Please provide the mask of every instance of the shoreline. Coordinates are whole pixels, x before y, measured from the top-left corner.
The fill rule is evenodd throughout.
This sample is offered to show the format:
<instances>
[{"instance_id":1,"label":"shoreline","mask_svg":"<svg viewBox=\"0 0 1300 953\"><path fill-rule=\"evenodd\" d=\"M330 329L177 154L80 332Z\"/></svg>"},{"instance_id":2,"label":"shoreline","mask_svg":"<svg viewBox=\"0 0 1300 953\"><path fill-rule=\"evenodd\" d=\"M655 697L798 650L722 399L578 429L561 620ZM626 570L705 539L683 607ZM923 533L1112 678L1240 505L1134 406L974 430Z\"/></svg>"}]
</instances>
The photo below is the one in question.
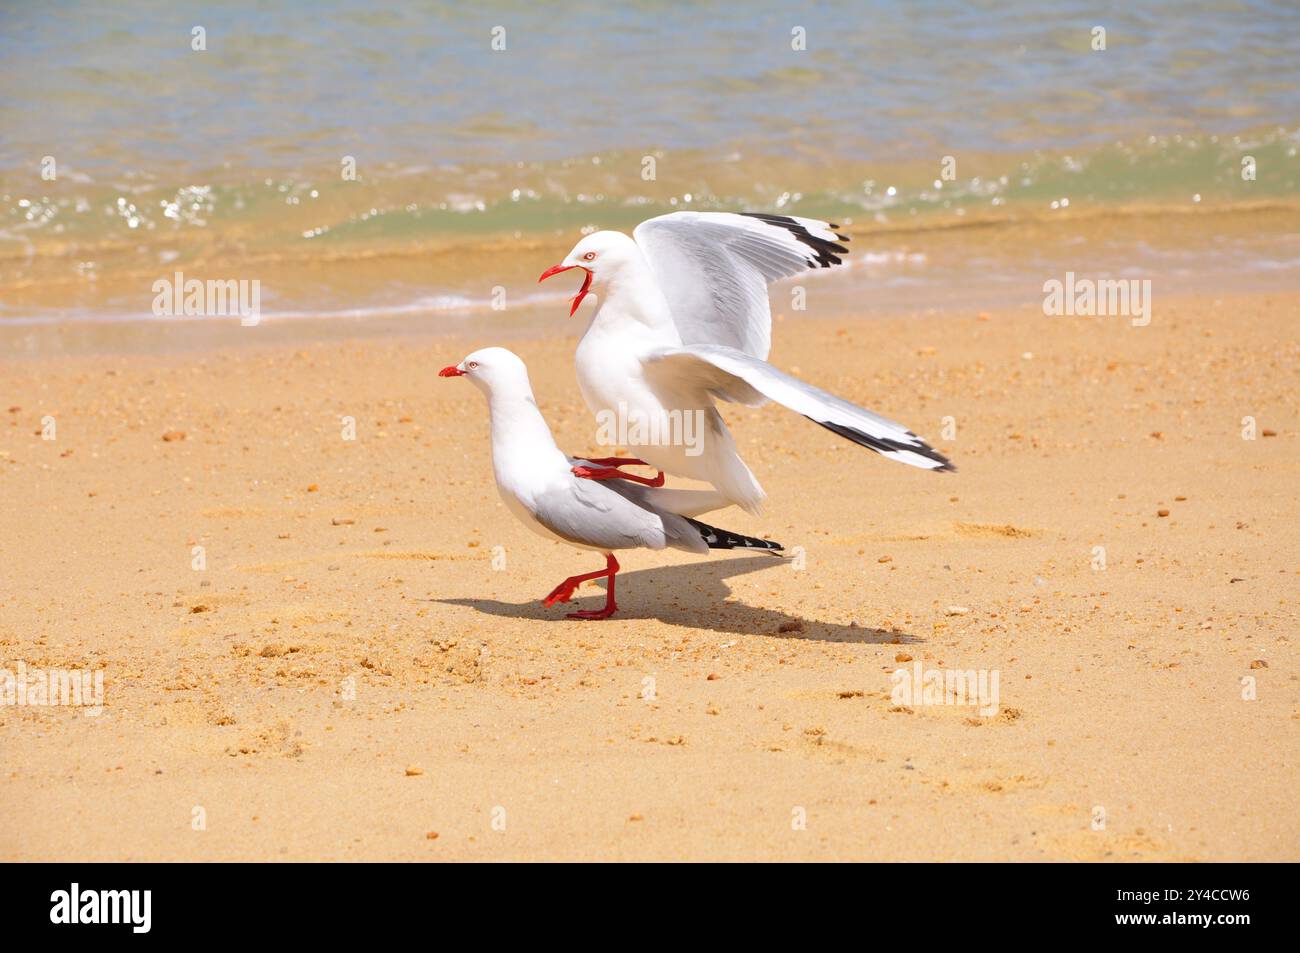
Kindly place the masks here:
<instances>
[{"instance_id":1,"label":"shoreline","mask_svg":"<svg viewBox=\"0 0 1300 953\"><path fill-rule=\"evenodd\" d=\"M86 353L196 351L220 347L395 336L456 337L478 327L508 340L555 333L579 333L594 304L588 301L572 320L566 317L569 288L537 288L536 276L568 250L576 236L480 237L459 247L444 243L424 256L407 250L393 256L376 249L353 261L278 262L267 272L232 263L226 272L217 260L198 270L172 265L158 273L141 271L130 281L105 275L93 283L97 297L75 304L83 316L67 312L79 299L59 283L29 289L39 319L0 320L0 358L59 352ZM1269 203L1243 208L1178 213L1137 211L1118 217L1071 210L1067 215L983 224L975 222L909 229L843 226L852 237L843 265L774 284L771 310L777 320L887 318L893 315L1011 309L1045 301L1045 283L1072 272L1081 277L1148 281L1159 301L1209 294L1293 293L1300 290L1300 230L1292 207ZM188 279L256 275L262 320L248 329L234 316L151 317L155 281L178 276ZM86 319L83 312L109 306L134 309ZM7 303L10 314L22 314L22 296ZM805 288L801 312L792 296L795 288Z\"/></svg>"}]
</instances>

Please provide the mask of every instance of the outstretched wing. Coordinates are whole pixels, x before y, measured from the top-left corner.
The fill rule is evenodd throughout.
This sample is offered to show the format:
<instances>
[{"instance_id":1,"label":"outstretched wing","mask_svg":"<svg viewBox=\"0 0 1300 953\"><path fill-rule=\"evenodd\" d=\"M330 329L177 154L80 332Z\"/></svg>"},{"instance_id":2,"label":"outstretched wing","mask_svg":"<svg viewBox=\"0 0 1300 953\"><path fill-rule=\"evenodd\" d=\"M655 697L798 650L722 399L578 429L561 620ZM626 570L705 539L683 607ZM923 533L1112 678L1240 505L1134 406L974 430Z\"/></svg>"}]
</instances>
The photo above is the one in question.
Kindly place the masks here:
<instances>
[{"instance_id":1,"label":"outstretched wing","mask_svg":"<svg viewBox=\"0 0 1300 953\"><path fill-rule=\"evenodd\" d=\"M905 427L782 372L768 364L733 348L712 345L657 350L645 362L647 378L670 393L705 392L719 399L754 404L766 398L804 415L832 432L894 460L925 469L951 471L955 469L946 458Z\"/></svg>"},{"instance_id":2,"label":"outstretched wing","mask_svg":"<svg viewBox=\"0 0 1300 953\"><path fill-rule=\"evenodd\" d=\"M767 284L811 268L826 268L840 263L847 237L834 231L838 226L810 219L760 213L679 212L655 217L640 224L632 233L667 299L680 336L686 345L707 344L731 346L750 356L764 360L770 351L771 317Z\"/></svg>"}]
</instances>

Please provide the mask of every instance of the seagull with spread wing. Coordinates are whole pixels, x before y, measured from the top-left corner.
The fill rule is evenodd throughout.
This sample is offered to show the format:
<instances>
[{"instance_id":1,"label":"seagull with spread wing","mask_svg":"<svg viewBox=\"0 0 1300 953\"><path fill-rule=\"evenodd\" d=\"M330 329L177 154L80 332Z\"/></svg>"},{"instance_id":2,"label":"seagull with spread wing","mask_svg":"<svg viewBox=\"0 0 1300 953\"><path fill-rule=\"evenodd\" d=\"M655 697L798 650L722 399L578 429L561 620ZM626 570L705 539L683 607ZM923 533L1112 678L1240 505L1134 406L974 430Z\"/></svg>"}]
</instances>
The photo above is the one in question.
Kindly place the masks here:
<instances>
[{"instance_id":1,"label":"seagull with spread wing","mask_svg":"<svg viewBox=\"0 0 1300 953\"><path fill-rule=\"evenodd\" d=\"M954 470L948 460L905 427L778 370L766 362L772 340L768 283L803 271L840 264L847 238L822 221L761 213L676 212L644 221L629 235L603 230L583 238L562 262L543 273L539 281L571 269L581 269L586 277L572 304L571 316L588 293L595 291L600 303L576 351L577 376L585 401L598 418L631 420L626 432L644 438L626 442L636 459L608 461L615 464L645 463L665 472L710 483L728 500L753 513L759 512L765 493L741 458L714 402L718 400L757 406L773 400L843 437L894 460L928 470ZM654 480L632 476L614 466L582 467L578 475L596 480L621 479L661 485L662 473ZM693 414L704 423L701 446L676 439L682 414Z\"/></svg>"}]
</instances>

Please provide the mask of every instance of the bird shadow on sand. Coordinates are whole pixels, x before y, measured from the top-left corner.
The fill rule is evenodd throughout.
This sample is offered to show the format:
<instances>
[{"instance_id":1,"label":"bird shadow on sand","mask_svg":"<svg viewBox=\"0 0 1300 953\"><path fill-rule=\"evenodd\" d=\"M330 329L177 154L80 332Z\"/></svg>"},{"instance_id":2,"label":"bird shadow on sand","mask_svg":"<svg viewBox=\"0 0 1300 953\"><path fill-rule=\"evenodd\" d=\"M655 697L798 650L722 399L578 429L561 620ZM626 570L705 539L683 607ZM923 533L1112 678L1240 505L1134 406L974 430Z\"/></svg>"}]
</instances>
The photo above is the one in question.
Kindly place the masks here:
<instances>
[{"instance_id":1,"label":"bird shadow on sand","mask_svg":"<svg viewBox=\"0 0 1300 953\"><path fill-rule=\"evenodd\" d=\"M732 634L760 634L815 641L846 643L915 643L923 640L909 633L871 627L810 620L771 609L724 601L732 594L726 579L762 570L791 572L785 562L759 556L744 556L729 559L621 572L616 579L619 612L608 624L638 619L654 619L665 623ZM544 607L539 597L522 603L510 603L489 599L451 598L432 601L469 607L490 615L511 618L569 622L564 614L579 608L598 608L604 604L603 580L599 581L600 589L583 587L578 593L600 593L598 598L576 598L566 604Z\"/></svg>"}]
</instances>

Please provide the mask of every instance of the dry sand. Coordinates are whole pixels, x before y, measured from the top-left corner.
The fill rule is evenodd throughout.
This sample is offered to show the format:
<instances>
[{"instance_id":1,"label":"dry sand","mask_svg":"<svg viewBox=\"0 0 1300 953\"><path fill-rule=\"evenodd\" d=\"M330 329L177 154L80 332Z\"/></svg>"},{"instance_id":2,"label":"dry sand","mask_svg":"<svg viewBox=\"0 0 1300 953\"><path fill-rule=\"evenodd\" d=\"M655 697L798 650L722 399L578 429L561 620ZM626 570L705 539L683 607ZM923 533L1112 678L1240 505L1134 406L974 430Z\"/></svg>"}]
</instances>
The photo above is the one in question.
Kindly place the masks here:
<instances>
[{"instance_id":1,"label":"dry sand","mask_svg":"<svg viewBox=\"0 0 1300 953\"><path fill-rule=\"evenodd\" d=\"M1149 328L1118 318L1045 318L1038 310L777 325L774 362L929 435L960 468L942 476L887 463L780 409L726 410L742 449L771 496L761 520L727 509L711 522L804 548L805 568L759 556L626 553L615 620L581 623L538 601L563 576L596 568L599 558L538 540L511 519L492 486L481 395L435 371L489 341L383 340L228 350L206 355L41 358L1 363L0 667L104 668L105 710L96 718L68 708L0 707L0 855L2 859L948 859L1149 860L1299 859L1296 681L1298 298L1230 296L1159 303ZM570 339L520 341L542 407L567 450L590 449L595 429L576 392ZM987 719L967 705L893 705L890 673L919 660L925 667L997 670L1000 713ZM357 440L340 438L344 415L356 417ZM56 418L57 440L39 437L44 415ZM192 569L193 546L205 547L206 570ZM1242 439L1246 416L1256 418L1257 440ZM602 601L593 585L577 604Z\"/></svg>"}]
</instances>

